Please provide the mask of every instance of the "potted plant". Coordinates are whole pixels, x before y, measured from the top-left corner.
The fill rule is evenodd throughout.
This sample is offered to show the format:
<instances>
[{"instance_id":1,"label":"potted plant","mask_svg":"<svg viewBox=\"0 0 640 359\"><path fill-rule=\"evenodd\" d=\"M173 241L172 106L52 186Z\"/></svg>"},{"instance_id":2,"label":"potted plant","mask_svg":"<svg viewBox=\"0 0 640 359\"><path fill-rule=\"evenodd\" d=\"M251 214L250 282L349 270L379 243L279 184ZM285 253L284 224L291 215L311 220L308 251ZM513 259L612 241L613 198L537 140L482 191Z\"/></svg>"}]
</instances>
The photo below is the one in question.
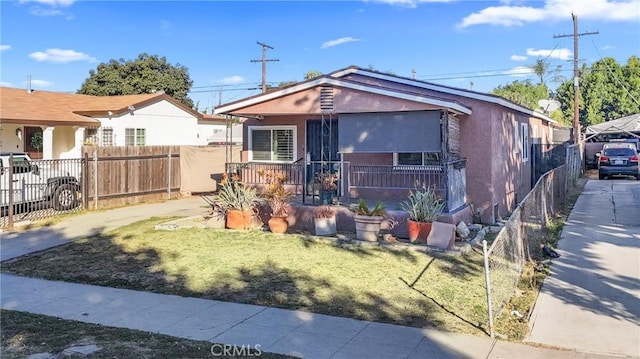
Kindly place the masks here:
<instances>
[{"instance_id":1,"label":"potted plant","mask_svg":"<svg viewBox=\"0 0 640 359\"><path fill-rule=\"evenodd\" d=\"M373 241L377 241L380 233L381 223L383 222L386 211L385 205L381 201L377 201L373 208L369 208L366 202L362 199L360 199L357 205L350 207L351 211L355 213L354 218L356 230L356 237L358 240Z\"/></svg>"},{"instance_id":2,"label":"potted plant","mask_svg":"<svg viewBox=\"0 0 640 359\"><path fill-rule=\"evenodd\" d=\"M333 195L337 190L339 177L338 173L323 173L318 174L318 181L320 184L320 201L322 205L328 205L333 203Z\"/></svg>"},{"instance_id":3,"label":"potted plant","mask_svg":"<svg viewBox=\"0 0 640 359\"><path fill-rule=\"evenodd\" d=\"M337 231L336 226L336 216L335 211L332 206L328 205L323 205L316 208L314 212L314 218L315 234L319 236L331 236L336 235Z\"/></svg>"},{"instance_id":4,"label":"potted plant","mask_svg":"<svg viewBox=\"0 0 640 359\"><path fill-rule=\"evenodd\" d=\"M252 219L257 207L262 201L255 188L249 187L240 182L237 174L233 174L230 180L227 174L224 174L218 193L213 197L213 201L217 208L225 215L225 227L229 229L249 229L251 226Z\"/></svg>"},{"instance_id":5,"label":"potted plant","mask_svg":"<svg viewBox=\"0 0 640 359\"><path fill-rule=\"evenodd\" d=\"M412 242L419 240L426 240L431 230L432 224L443 211L445 207L445 202L438 196L433 188L429 187L410 191L408 199L400 203L400 207L407 212L409 216L407 222L409 240Z\"/></svg>"},{"instance_id":6,"label":"potted plant","mask_svg":"<svg viewBox=\"0 0 640 359\"><path fill-rule=\"evenodd\" d=\"M261 170L257 172L260 177L264 178L266 185L264 196L272 212L268 224L270 231L274 233L285 233L287 230L289 225L287 219L290 209L290 205L289 203L292 193L283 186L286 179L286 174Z\"/></svg>"}]
</instances>

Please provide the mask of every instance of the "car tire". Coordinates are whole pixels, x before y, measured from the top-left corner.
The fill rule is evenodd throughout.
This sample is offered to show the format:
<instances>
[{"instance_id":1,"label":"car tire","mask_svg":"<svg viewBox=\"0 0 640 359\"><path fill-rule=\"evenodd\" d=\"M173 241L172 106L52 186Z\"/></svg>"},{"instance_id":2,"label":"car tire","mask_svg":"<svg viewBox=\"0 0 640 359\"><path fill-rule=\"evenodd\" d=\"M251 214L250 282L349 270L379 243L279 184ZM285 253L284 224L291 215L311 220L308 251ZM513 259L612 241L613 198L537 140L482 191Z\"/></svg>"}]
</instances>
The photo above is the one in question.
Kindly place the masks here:
<instances>
[{"instance_id":1,"label":"car tire","mask_svg":"<svg viewBox=\"0 0 640 359\"><path fill-rule=\"evenodd\" d=\"M602 174L599 174L599 179L602 180L606 179L606 176Z\"/></svg>"},{"instance_id":2,"label":"car tire","mask_svg":"<svg viewBox=\"0 0 640 359\"><path fill-rule=\"evenodd\" d=\"M77 193L74 187L68 184L62 184L55 189L54 194L51 200L52 201L52 205L55 210L69 210L75 208L77 205Z\"/></svg>"}]
</instances>

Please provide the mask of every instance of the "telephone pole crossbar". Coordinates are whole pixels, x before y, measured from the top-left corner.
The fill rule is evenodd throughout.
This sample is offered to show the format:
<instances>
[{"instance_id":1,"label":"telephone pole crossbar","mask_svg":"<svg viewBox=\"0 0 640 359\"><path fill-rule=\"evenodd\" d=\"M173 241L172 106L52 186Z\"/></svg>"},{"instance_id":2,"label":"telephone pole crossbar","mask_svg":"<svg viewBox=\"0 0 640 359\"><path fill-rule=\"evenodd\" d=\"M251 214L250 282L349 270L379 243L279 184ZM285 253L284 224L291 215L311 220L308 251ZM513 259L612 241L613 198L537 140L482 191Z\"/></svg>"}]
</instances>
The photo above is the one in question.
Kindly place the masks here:
<instances>
[{"instance_id":1,"label":"telephone pole crossbar","mask_svg":"<svg viewBox=\"0 0 640 359\"><path fill-rule=\"evenodd\" d=\"M258 60L254 59L251 60L251 62L261 62L262 64L262 92L265 93L266 91L266 63L268 62L279 61L278 59L267 59L266 56L266 50L267 48L271 49L275 49L273 47L264 43L258 41L257 44L258 44L263 47L262 48L262 59Z\"/></svg>"},{"instance_id":2,"label":"telephone pole crossbar","mask_svg":"<svg viewBox=\"0 0 640 359\"><path fill-rule=\"evenodd\" d=\"M574 109L573 120L573 132L571 137L572 143L580 143L580 133L579 110L579 99L580 95L579 88L578 54L578 39L580 36L593 35L599 34L599 31L578 33L578 23L577 16L572 12L573 28L573 34L554 35L554 38L573 37L574 41L573 75L574 89L574 98L573 105Z\"/></svg>"}]
</instances>

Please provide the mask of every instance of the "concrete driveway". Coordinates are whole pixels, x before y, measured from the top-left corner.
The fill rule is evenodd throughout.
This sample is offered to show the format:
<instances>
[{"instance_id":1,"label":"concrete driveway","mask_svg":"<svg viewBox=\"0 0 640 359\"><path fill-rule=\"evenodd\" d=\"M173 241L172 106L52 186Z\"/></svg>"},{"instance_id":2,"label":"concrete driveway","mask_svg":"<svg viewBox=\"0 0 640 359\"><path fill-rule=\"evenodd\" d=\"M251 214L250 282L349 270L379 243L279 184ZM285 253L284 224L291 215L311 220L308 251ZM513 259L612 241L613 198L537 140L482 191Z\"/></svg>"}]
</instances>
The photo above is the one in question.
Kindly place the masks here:
<instances>
[{"instance_id":1,"label":"concrete driveway","mask_svg":"<svg viewBox=\"0 0 640 359\"><path fill-rule=\"evenodd\" d=\"M530 322L532 329L526 341L587 352L617 355L640 358L640 181L621 179L607 180L588 180L562 232L558 251L562 257L553 260L551 273L544 283Z\"/></svg>"}]
</instances>

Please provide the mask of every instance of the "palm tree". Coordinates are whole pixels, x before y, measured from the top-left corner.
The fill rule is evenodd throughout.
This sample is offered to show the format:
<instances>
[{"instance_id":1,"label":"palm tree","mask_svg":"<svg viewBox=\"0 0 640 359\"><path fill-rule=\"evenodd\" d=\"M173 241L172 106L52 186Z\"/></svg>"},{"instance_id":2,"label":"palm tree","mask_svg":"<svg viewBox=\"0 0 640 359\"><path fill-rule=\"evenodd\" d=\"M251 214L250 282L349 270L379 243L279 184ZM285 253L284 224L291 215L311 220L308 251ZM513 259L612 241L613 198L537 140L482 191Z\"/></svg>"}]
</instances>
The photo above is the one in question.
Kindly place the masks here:
<instances>
[{"instance_id":1,"label":"palm tree","mask_svg":"<svg viewBox=\"0 0 640 359\"><path fill-rule=\"evenodd\" d=\"M535 64L530 66L529 66L539 78L539 83L541 84L545 84L544 80L546 76L549 65L545 60L541 59L537 59Z\"/></svg>"}]
</instances>

